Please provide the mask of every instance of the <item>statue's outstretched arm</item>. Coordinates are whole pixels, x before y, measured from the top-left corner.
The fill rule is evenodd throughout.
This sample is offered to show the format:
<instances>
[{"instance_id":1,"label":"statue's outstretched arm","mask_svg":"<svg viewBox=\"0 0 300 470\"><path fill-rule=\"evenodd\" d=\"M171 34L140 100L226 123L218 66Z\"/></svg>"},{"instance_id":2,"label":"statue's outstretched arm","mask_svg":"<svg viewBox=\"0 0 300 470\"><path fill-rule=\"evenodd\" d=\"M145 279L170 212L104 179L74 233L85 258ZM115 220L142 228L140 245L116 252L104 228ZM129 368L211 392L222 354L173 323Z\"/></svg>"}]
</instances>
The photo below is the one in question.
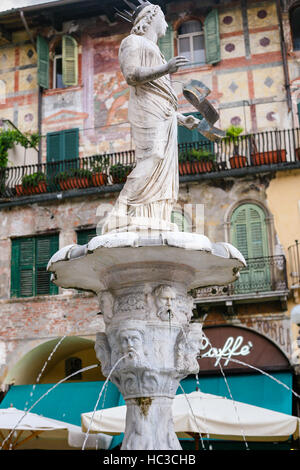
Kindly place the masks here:
<instances>
[{"instance_id":1,"label":"statue's outstretched arm","mask_svg":"<svg viewBox=\"0 0 300 470\"><path fill-rule=\"evenodd\" d=\"M178 68L186 64L188 61L184 56L178 56L171 59L166 63L155 67L130 67L124 68L125 76L126 80L128 84L133 86L140 85L147 82L157 79L163 76L168 74L177 72Z\"/></svg>"},{"instance_id":2,"label":"statue's outstretched arm","mask_svg":"<svg viewBox=\"0 0 300 470\"><path fill-rule=\"evenodd\" d=\"M185 116L180 113L177 113L177 121L178 125L183 126L191 130L197 128L199 123L200 123L200 120L196 118L192 115Z\"/></svg>"}]
</instances>

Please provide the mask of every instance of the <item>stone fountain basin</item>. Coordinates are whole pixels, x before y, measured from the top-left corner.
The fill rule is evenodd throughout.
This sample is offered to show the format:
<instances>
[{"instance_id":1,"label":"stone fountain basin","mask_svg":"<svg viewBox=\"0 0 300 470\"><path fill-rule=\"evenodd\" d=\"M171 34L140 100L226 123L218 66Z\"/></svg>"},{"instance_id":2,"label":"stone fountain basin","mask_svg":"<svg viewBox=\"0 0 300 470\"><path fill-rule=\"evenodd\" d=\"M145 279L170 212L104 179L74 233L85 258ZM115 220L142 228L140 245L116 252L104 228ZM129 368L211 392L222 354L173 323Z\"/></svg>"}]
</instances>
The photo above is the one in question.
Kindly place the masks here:
<instances>
[{"instance_id":1,"label":"stone fountain basin","mask_svg":"<svg viewBox=\"0 0 300 470\"><path fill-rule=\"evenodd\" d=\"M134 232L121 232L96 236L87 245L69 245L61 249L53 255L48 264L47 270L52 272L51 280L57 285L64 288L73 288L91 291L97 294L103 290L107 289L116 284L120 287L131 285L133 280L136 284L150 282L162 275L166 282L183 282L187 290L195 288L216 285L227 285L238 279L240 269L247 265L241 253L233 245L226 243L212 243L206 236L195 233L175 232L161 232L156 235L147 236Z\"/></svg>"}]
</instances>

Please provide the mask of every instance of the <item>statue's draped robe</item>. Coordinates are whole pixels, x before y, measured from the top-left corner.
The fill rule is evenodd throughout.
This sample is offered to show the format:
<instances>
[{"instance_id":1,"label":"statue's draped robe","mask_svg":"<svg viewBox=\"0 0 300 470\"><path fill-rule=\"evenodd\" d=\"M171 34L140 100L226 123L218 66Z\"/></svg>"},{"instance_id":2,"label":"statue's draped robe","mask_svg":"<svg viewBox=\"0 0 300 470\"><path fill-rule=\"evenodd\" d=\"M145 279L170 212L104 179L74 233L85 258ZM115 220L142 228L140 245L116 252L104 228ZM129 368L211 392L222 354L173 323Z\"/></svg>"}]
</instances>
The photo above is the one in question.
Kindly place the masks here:
<instances>
[{"instance_id":1,"label":"statue's draped robe","mask_svg":"<svg viewBox=\"0 0 300 470\"><path fill-rule=\"evenodd\" d=\"M132 130L132 136L135 144L136 166L130 174L119 197L119 202L127 205L128 214L133 216L163 219L170 221L172 206L177 200L179 184L178 169L177 124L177 98L171 86L169 76L162 77L142 84L130 85L130 95L128 115ZM134 71L140 67L150 68L160 66L166 62L157 45L146 37L131 34L122 41L119 52L119 59L122 72L126 80L134 75Z\"/></svg>"}]
</instances>

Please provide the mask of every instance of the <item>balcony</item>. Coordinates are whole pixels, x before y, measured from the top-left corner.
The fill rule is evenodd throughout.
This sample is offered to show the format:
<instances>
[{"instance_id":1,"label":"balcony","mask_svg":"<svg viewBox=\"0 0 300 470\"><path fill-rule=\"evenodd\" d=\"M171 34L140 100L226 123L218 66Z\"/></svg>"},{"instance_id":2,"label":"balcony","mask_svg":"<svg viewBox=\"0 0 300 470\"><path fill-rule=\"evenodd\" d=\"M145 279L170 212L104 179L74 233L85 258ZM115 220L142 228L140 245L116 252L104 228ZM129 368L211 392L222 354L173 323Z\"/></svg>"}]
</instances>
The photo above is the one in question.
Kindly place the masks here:
<instances>
[{"instance_id":1,"label":"balcony","mask_svg":"<svg viewBox=\"0 0 300 470\"><path fill-rule=\"evenodd\" d=\"M27 204L38 198L44 200L50 200L59 197L64 198L94 193L120 191L128 174L135 165L135 150L83 157L79 159L49 163L44 163L14 167L0 168L0 206ZM251 173L257 173L300 168L300 129L289 129L263 132L241 136L230 140L227 138L217 143L207 142L197 142L178 144L180 182L199 181L205 179L215 179L245 175Z\"/></svg>"},{"instance_id":2,"label":"balcony","mask_svg":"<svg viewBox=\"0 0 300 470\"><path fill-rule=\"evenodd\" d=\"M237 303L246 303L279 300L285 304L288 293L288 287L286 267L286 259L282 254L275 256L247 259L247 266L240 271L239 279L234 283L227 286L214 286L194 289L192 293L194 298L195 303L200 304L222 305L232 306L232 302Z\"/></svg>"},{"instance_id":3,"label":"balcony","mask_svg":"<svg viewBox=\"0 0 300 470\"><path fill-rule=\"evenodd\" d=\"M299 289L300 287L300 244L298 240L295 240L295 244L290 246L288 249L289 263L290 268L291 288L294 289Z\"/></svg>"}]
</instances>

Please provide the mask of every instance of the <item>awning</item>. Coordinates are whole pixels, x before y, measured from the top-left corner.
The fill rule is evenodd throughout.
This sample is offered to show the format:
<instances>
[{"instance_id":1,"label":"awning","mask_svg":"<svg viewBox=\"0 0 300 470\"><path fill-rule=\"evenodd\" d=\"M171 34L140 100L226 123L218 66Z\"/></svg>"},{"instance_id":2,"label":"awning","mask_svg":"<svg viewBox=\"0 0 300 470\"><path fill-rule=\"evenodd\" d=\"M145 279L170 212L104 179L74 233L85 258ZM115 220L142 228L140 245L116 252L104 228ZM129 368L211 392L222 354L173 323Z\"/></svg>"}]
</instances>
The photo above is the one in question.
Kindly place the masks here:
<instances>
[{"instance_id":1,"label":"awning","mask_svg":"<svg viewBox=\"0 0 300 470\"><path fill-rule=\"evenodd\" d=\"M292 435L296 440L299 436L299 428L300 418L232 400L219 396L197 392L186 394L176 395L172 408L174 425L174 429L178 437L185 438L196 434L215 439L243 440L243 438L253 441L280 441L287 440ZM124 432L126 419L126 405L81 415L83 432L90 428L90 432L102 432L110 434Z\"/></svg>"},{"instance_id":2,"label":"awning","mask_svg":"<svg viewBox=\"0 0 300 470\"><path fill-rule=\"evenodd\" d=\"M42 416L35 413L26 412L12 407L5 409L0 409L0 448L4 450L7 449L12 450L18 448L24 449L28 448L49 449L57 447L68 449L70 447L82 448L86 435L79 426L74 425ZM107 449L111 445L112 437L100 433L88 436L85 444L85 448Z\"/></svg>"},{"instance_id":3,"label":"awning","mask_svg":"<svg viewBox=\"0 0 300 470\"><path fill-rule=\"evenodd\" d=\"M103 381L95 382L75 382L63 383L54 388L54 384L22 385L12 386L0 404L0 409L8 408L12 406L20 410L29 410L35 402L45 395L30 411L39 415L68 423L81 427L81 414L93 410L97 402L100 393L104 385ZM109 382L102 394L97 407L98 410L125 404L123 398L115 385ZM113 447L119 443L121 437L115 437L110 445ZM76 436L74 431L72 438L77 442L81 437Z\"/></svg>"}]
</instances>

